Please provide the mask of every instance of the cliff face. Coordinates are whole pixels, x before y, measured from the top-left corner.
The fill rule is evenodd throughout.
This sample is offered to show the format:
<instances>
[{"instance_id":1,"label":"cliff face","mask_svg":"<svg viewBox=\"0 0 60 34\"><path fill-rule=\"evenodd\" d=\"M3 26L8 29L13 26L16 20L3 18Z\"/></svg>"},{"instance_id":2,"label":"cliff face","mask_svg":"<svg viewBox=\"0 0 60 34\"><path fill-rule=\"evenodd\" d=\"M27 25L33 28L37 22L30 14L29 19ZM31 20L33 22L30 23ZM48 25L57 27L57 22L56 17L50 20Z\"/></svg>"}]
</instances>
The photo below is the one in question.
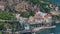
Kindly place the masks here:
<instances>
[{"instance_id":1,"label":"cliff face","mask_svg":"<svg viewBox=\"0 0 60 34\"><path fill-rule=\"evenodd\" d=\"M22 11L23 12L27 11L31 8L31 4L28 3L30 2L28 2L22 1L24 2L20 2L20 3L16 5L15 9L18 11Z\"/></svg>"},{"instance_id":2,"label":"cliff face","mask_svg":"<svg viewBox=\"0 0 60 34\"><path fill-rule=\"evenodd\" d=\"M12 8L22 0L0 0L1 1L5 2L6 9L10 8L8 9L14 9Z\"/></svg>"},{"instance_id":3,"label":"cliff face","mask_svg":"<svg viewBox=\"0 0 60 34\"><path fill-rule=\"evenodd\" d=\"M25 3L24 2L22 6L25 5L25 3L28 3L28 2L31 3L30 7L28 6L29 4L27 4L28 5L23 7L24 10L27 10L27 9L24 9L26 6L28 9L30 8L30 9L32 9L34 12L35 10L37 11L40 10L40 8L42 9L43 7L45 11L45 8L44 8L47 4L46 2L49 2L46 0L46 2L45 3L40 2L41 0L36 0L34 1L34 0L0 0L6 2L5 6L6 5L6 9L10 9L10 10L13 10L14 9L15 10L15 6L17 6L20 3L21 6L21 2L25 1ZM19 9L19 6L18 6L19 11L21 9L22 10L22 8ZM31 6L31 5L33 5ZM42 6L40 7L40 6ZM43 0L42 1L43 1ZM39 2L38 2L39 1ZM29 8L28 8L29 7ZM42 7L42 8L41 7Z\"/></svg>"}]
</instances>

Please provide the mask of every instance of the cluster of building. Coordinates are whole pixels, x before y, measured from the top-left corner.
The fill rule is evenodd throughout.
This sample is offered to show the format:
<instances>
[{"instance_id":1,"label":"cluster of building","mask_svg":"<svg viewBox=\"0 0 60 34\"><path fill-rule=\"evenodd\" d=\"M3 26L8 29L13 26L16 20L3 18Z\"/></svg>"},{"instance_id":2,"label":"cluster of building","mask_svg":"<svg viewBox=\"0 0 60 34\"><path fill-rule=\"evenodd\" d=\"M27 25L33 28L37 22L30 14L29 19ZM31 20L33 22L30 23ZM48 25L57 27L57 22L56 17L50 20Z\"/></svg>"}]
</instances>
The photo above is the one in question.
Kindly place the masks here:
<instances>
[{"instance_id":1,"label":"cluster of building","mask_svg":"<svg viewBox=\"0 0 60 34\"><path fill-rule=\"evenodd\" d=\"M32 29L33 31L34 28L43 27L43 26L46 27L54 26L55 24L55 23L52 19L52 18L51 14L47 13L44 13L40 11L36 12L34 16L30 16L29 18L24 18L19 15L21 14L16 14L17 21L18 21L25 30L31 30Z\"/></svg>"},{"instance_id":2,"label":"cluster of building","mask_svg":"<svg viewBox=\"0 0 60 34\"><path fill-rule=\"evenodd\" d=\"M59 15L60 14L60 12L59 12L60 10L59 10L59 7L55 7L51 4L49 6L53 10L54 9L55 11L53 12L53 11L50 11L50 13L44 13L40 11L40 9L39 8L37 8L37 5L34 6L34 7L31 8L31 5L28 2L25 2L23 1L23 2L19 3L15 6L15 10L20 11L21 10L21 11L26 11L29 10L29 8L34 10L33 11L35 11L35 15L34 16L30 16L29 18L25 18L20 16L20 14L16 14L17 22L19 22L20 25L21 25L22 28L24 28L24 30L20 31L20 33L23 33L23 32L29 32L32 31L34 28L43 27L44 26L44 27L50 27L50 26L54 26L55 25L55 21L52 20L52 16L50 15L53 14L53 15ZM3 10L4 11L5 8L5 3L1 1L0 1L0 10ZM52 13L50 14L50 13ZM39 11L38 10L39 10ZM20 27L20 26L19 26ZM8 31L8 30L7 31Z\"/></svg>"}]
</instances>

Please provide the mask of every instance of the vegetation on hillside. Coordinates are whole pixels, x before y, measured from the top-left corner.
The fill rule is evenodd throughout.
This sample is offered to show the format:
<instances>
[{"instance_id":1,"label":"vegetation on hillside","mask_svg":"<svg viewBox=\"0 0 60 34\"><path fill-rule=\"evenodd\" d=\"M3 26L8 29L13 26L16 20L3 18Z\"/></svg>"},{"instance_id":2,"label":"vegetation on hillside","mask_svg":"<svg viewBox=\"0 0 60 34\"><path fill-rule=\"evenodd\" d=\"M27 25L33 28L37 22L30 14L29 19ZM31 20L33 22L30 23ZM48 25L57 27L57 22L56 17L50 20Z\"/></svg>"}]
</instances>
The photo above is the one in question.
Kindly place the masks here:
<instances>
[{"instance_id":1,"label":"vegetation on hillside","mask_svg":"<svg viewBox=\"0 0 60 34\"><path fill-rule=\"evenodd\" d=\"M0 23L0 30L2 30L4 26L4 23Z\"/></svg>"},{"instance_id":2,"label":"vegetation on hillside","mask_svg":"<svg viewBox=\"0 0 60 34\"><path fill-rule=\"evenodd\" d=\"M13 18L13 14L9 12L3 11L4 12L0 12L0 19L9 19Z\"/></svg>"},{"instance_id":3,"label":"vegetation on hillside","mask_svg":"<svg viewBox=\"0 0 60 34\"><path fill-rule=\"evenodd\" d=\"M34 14L35 12L31 10L28 11L30 12L20 12L21 16L27 18L31 17L29 16L34 16Z\"/></svg>"}]
</instances>

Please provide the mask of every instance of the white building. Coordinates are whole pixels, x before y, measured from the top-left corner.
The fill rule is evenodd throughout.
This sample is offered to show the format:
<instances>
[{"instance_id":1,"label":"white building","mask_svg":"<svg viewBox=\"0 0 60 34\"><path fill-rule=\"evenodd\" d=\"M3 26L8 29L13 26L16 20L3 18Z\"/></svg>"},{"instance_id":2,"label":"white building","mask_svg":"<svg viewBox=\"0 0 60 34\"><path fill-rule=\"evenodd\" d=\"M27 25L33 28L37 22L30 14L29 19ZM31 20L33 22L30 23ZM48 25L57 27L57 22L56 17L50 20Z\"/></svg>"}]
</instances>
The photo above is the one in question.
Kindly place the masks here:
<instances>
[{"instance_id":1,"label":"white building","mask_svg":"<svg viewBox=\"0 0 60 34\"><path fill-rule=\"evenodd\" d=\"M40 14L44 19L44 16L47 14L40 11L37 12Z\"/></svg>"}]
</instances>

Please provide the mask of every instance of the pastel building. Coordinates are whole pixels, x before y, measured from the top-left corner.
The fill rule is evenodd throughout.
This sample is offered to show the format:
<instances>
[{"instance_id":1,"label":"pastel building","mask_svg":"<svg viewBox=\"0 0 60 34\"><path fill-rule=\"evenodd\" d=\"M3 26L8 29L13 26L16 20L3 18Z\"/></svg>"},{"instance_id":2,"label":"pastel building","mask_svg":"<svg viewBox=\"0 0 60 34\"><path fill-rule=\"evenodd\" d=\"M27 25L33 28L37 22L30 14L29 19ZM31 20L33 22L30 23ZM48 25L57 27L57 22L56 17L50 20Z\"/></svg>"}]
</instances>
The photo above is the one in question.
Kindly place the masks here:
<instances>
[{"instance_id":1,"label":"pastel building","mask_svg":"<svg viewBox=\"0 0 60 34\"><path fill-rule=\"evenodd\" d=\"M52 20L52 19L51 15L47 13L44 17L44 18L46 22L46 23L50 23Z\"/></svg>"},{"instance_id":2,"label":"pastel building","mask_svg":"<svg viewBox=\"0 0 60 34\"><path fill-rule=\"evenodd\" d=\"M43 26L43 22L42 24L43 20L43 18L40 14L39 11L38 13L37 11L33 17L32 16L29 18L29 22L28 23L30 24L31 28L34 28L32 29Z\"/></svg>"}]
</instances>

